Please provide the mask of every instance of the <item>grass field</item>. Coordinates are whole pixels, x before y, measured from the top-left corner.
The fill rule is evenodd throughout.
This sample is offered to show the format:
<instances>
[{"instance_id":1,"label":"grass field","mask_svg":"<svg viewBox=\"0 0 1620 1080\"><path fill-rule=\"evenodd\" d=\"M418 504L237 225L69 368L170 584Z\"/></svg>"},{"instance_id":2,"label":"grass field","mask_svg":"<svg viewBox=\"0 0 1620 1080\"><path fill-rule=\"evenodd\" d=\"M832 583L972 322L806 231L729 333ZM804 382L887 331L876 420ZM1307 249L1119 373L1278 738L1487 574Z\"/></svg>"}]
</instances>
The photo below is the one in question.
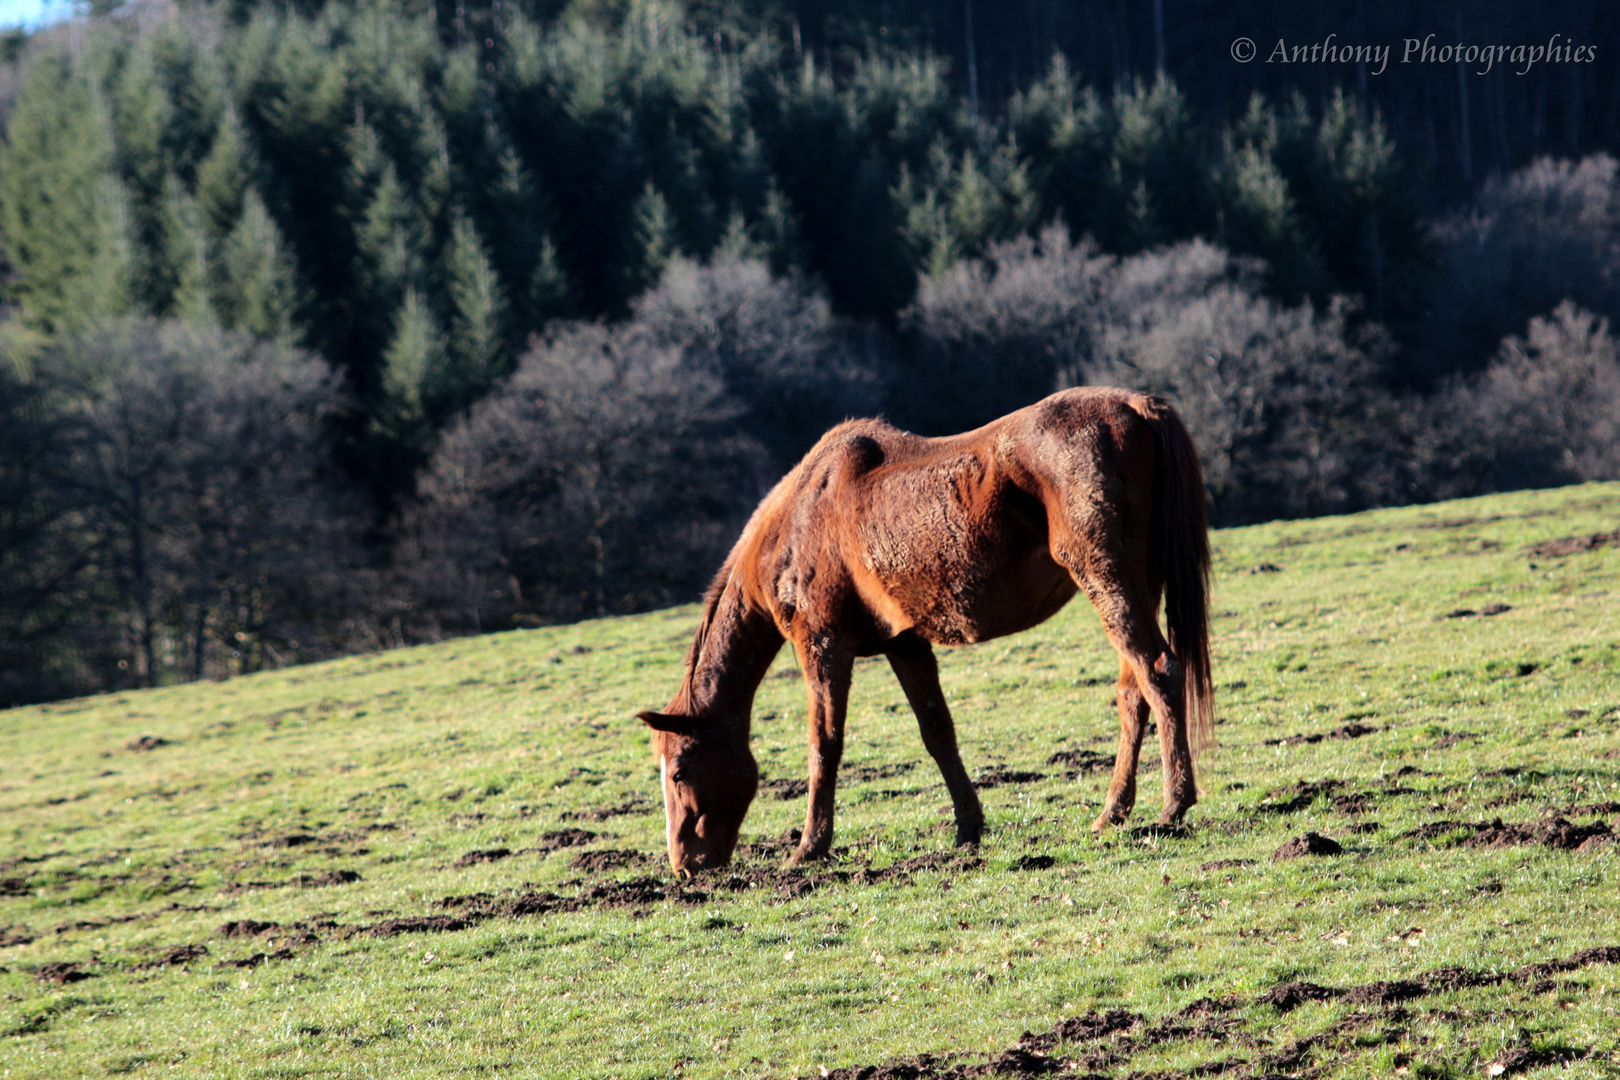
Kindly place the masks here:
<instances>
[{"instance_id":1,"label":"grass field","mask_svg":"<svg viewBox=\"0 0 1620 1080\"><path fill-rule=\"evenodd\" d=\"M0 724L0 1075L753 1077L1026 1074L1367 1076L1620 1076L1620 874L1610 830L1620 832L1620 541L1548 552L1533 545L1620 528L1620 485L1610 483L1217 533L1214 645L1219 746L1201 760L1202 799L1179 836L1132 828L1092 838L1117 725L1110 702L1117 662L1083 601L1032 633L940 655L968 769L982 780L989 835L978 853L952 852L949 802L892 675L880 660L857 668L833 862L784 871L784 834L803 820L805 700L789 654L760 691L753 740L765 778L735 871L675 884L663 859L658 780L635 709L662 707L676 685L695 609L483 637L238 679L10 710ZM1272 860L1274 851L1311 832L1338 842L1341 852ZM1148 740L1136 826L1157 812L1156 750Z\"/></svg>"}]
</instances>

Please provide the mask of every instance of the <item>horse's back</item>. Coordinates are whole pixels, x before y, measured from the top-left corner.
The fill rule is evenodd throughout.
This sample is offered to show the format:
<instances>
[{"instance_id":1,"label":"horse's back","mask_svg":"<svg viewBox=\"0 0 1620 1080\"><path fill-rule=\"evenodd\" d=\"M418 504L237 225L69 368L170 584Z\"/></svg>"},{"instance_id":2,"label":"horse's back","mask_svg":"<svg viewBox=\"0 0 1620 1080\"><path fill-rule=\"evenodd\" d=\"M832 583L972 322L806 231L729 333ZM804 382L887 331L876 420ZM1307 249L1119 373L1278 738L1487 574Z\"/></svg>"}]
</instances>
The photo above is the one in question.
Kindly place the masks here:
<instances>
[{"instance_id":1,"label":"horse's back","mask_svg":"<svg viewBox=\"0 0 1620 1080\"><path fill-rule=\"evenodd\" d=\"M1122 497L1121 471L1142 430L1135 394L1113 389L1081 388L1064 391L965 434L938 438L915 436L876 420L851 420L830 430L770 495L750 526L758 593L787 631L796 622L838 622L854 609L870 624L864 635L878 640L909 629L938 644L962 644L1032 627L1060 609L1074 594L1075 582L1052 548L1055 515L1070 520L1099 500L1105 504Z\"/></svg>"}]
</instances>

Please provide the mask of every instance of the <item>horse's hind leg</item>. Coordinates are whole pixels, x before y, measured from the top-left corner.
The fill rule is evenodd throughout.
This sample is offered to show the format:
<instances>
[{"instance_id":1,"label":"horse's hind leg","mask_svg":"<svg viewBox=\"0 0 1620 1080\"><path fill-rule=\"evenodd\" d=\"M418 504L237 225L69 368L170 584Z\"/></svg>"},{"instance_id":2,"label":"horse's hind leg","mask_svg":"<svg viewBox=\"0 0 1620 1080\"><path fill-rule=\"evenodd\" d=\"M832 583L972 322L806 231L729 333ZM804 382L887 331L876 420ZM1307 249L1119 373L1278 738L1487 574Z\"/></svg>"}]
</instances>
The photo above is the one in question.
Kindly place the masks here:
<instances>
[{"instance_id":1,"label":"horse's hind leg","mask_svg":"<svg viewBox=\"0 0 1620 1080\"><path fill-rule=\"evenodd\" d=\"M1120 675L1116 688L1116 701L1121 723L1119 745L1115 760L1112 779L1102 812L1091 827L1096 831L1123 823L1133 809L1136 798L1136 774L1143 735L1150 716L1150 706L1137 684L1133 666L1122 658Z\"/></svg>"},{"instance_id":2,"label":"horse's hind leg","mask_svg":"<svg viewBox=\"0 0 1620 1080\"><path fill-rule=\"evenodd\" d=\"M800 841L789 861L794 862L823 858L830 851L833 834L836 778L842 754L848 694L851 685L854 656L853 650L830 633L813 633L794 641L809 694L809 764L807 817Z\"/></svg>"},{"instance_id":3,"label":"horse's hind leg","mask_svg":"<svg viewBox=\"0 0 1620 1080\"><path fill-rule=\"evenodd\" d=\"M1146 709L1157 715L1164 777L1164 805L1158 820L1162 824L1176 824L1196 801L1193 765L1186 727L1185 695L1182 664L1170 649L1158 625L1154 605L1132 594L1117 574L1076 575L1101 616L1110 639L1134 683L1134 692L1126 692L1124 671L1120 681L1121 743L1122 752L1130 741L1139 746ZM1111 801L1116 789L1122 792L1122 770L1128 768L1134 777L1135 754L1128 763L1116 758L1114 783L1110 790ZM1109 823L1106 812L1093 827L1099 829ZM1115 820L1123 820L1124 813L1116 811ZM1144 704L1134 704L1136 694Z\"/></svg>"},{"instance_id":4,"label":"horse's hind leg","mask_svg":"<svg viewBox=\"0 0 1620 1080\"><path fill-rule=\"evenodd\" d=\"M894 639L885 652L918 721L924 745L940 769L952 799L957 829L955 844L960 845L978 844L983 830L983 812L972 783L962 763L956 741L953 721L939 684L937 664L929 644L911 632Z\"/></svg>"}]
</instances>

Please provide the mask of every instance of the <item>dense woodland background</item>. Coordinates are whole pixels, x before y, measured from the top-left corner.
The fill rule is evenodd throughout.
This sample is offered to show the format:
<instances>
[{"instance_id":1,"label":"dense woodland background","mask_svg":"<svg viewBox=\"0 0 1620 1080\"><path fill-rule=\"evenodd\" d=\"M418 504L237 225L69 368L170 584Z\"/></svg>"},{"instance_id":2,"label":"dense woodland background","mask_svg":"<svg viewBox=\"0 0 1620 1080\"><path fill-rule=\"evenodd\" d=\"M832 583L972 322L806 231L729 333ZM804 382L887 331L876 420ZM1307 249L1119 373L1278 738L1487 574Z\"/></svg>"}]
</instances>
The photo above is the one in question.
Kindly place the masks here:
<instances>
[{"instance_id":1,"label":"dense woodland background","mask_svg":"<svg viewBox=\"0 0 1620 1080\"><path fill-rule=\"evenodd\" d=\"M1297 4L1059 0L801 0L316 0L94 3L68 24L0 38L0 257L0 705L109 688L209 677L399 643L646 608L695 597L753 504L831 422L876 413L925 434L965 429L1075 382L1128 384L1170 394L1187 417L1204 456L1214 520L1233 524L1620 475L1620 364L1609 326L1620 297L1620 20L1611 4ZM1447 44L1595 47L1592 63L1399 64L1403 38ZM1307 46L1328 36L1393 48L1390 66L1263 63L1276 41ZM1240 35L1256 41L1259 59L1239 65L1228 47Z\"/></svg>"}]
</instances>

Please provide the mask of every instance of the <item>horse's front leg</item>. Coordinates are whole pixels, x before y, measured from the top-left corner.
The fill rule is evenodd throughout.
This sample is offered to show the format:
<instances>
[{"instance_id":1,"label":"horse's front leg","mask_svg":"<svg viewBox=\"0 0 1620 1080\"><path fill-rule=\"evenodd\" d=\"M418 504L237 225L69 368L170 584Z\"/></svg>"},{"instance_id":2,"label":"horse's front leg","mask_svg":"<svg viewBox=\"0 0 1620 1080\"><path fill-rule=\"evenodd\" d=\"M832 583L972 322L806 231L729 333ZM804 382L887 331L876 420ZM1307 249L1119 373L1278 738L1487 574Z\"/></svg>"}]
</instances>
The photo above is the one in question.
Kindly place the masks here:
<instances>
[{"instance_id":1,"label":"horse's front leg","mask_svg":"<svg viewBox=\"0 0 1620 1080\"><path fill-rule=\"evenodd\" d=\"M929 643L909 631L894 639L886 650L887 657L917 718L924 744L940 769L952 800L956 824L956 845L975 845L980 841L984 820L981 804L961 760L954 732L954 722L939 684L937 663Z\"/></svg>"},{"instance_id":2,"label":"horse's front leg","mask_svg":"<svg viewBox=\"0 0 1620 1080\"><path fill-rule=\"evenodd\" d=\"M854 650L830 632L812 632L794 639L809 696L809 764L807 816L801 839L789 861L794 862L823 858L830 850L833 836L836 777L842 754L847 701L852 677Z\"/></svg>"}]
</instances>

